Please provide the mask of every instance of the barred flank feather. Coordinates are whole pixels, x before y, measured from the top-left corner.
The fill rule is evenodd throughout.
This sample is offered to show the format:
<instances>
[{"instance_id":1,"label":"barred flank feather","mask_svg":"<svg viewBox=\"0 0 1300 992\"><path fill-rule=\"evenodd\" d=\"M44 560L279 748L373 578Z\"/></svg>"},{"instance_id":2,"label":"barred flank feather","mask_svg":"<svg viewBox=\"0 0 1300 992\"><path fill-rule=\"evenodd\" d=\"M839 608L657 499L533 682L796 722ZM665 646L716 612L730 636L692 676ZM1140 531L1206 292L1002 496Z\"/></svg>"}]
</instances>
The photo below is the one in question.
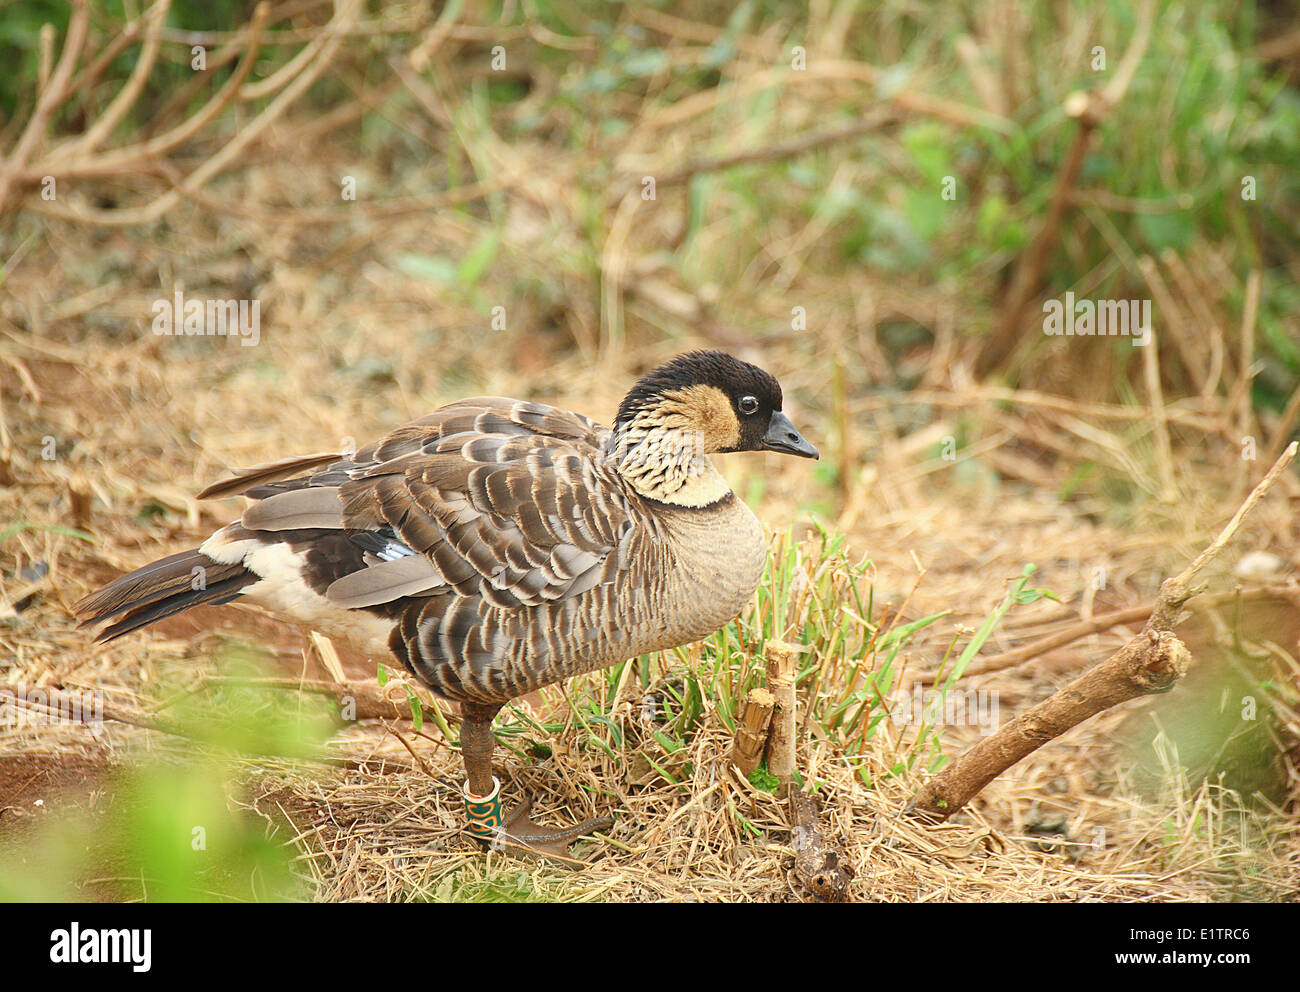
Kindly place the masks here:
<instances>
[{"instance_id":1,"label":"barred flank feather","mask_svg":"<svg viewBox=\"0 0 1300 992\"><path fill-rule=\"evenodd\" d=\"M222 604L238 596L243 587L258 580L258 576L239 563L225 564L217 562L195 549L168 556L121 577L75 604L73 610L82 627L118 617L96 635L96 642L106 642L153 622L201 604Z\"/></svg>"}]
</instances>

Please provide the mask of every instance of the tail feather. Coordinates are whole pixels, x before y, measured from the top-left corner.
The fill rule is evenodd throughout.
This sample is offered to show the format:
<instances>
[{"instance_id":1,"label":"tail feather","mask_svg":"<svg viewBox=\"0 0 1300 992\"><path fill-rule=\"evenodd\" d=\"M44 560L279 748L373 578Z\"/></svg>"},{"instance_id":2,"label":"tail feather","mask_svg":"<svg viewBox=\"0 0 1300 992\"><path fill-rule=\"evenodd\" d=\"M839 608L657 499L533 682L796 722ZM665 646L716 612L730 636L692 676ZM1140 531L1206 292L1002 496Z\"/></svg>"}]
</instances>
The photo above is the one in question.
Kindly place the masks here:
<instances>
[{"instance_id":1,"label":"tail feather","mask_svg":"<svg viewBox=\"0 0 1300 992\"><path fill-rule=\"evenodd\" d=\"M195 549L168 556L118 578L102 589L84 598L74 605L73 611L83 626L119 617L96 635L96 642L109 641L155 621L201 604L218 604L228 602L239 595L243 587L259 580L259 576L238 562L230 564L218 562Z\"/></svg>"},{"instance_id":2,"label":"tail feather","mask_svg":"<svg viewBox=\"0 0 1300 992\"><path fill-rule=\"evenodd\" d=\"M210 485L198 494L199 499L218 498L242 494L254 487L289 479L311 469L339 460L343 456L335 451L283 459L250 467L236 473L231 477ZM306 479L294 481L305 483Z\"/></svg>"}]
</instances>

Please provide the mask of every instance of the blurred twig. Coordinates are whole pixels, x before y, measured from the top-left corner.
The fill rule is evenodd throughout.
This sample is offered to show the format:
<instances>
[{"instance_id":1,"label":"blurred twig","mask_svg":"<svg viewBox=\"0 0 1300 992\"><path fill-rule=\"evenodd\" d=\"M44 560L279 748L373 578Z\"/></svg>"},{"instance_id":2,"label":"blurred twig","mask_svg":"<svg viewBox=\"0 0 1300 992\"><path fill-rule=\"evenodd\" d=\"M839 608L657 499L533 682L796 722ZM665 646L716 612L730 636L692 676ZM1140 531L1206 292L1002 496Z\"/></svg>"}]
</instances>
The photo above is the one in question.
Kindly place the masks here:
<instances>
[{"instance_id":1,"label":"blurred twig","mask_svg":"<svg viewBox=\"0 0 1300 992\"><path fill-rule=\"evenodd\" d=\"M1150 41L1156 10L1155 0L1145 0L1139 14L1138 27L1114 75L1100 91L1071 93L1065 100L1064 113L1078 121L1078 131L1058 175L1057 185L1038 235L1021 251L1002 309L998 327L981 350L976 365L977 374L986 375L998 366L1014 349L1032 307L1033 298L1040 288L1047 260L1059 239L1059 229L1067 207L1072 200L1083 162L1097 127L1122 100Z\"/></svg>"},{"instance_id":2,"label":"blurred twig","mask_svg":"<svg viewBox=\"0 0 1300 992\"><path fill-rule=\"evenodd\" d=\"M69 80L86 41L88 17L85 0L76 0L60 60L42 86L31 118L0 171L0 215L15 208L31 190L52 179L176 172L165 156L198 135L235 101L248 102L275 95L271 102L192 172L173 183L174 187L143 206L103 210L83 203L68 206L57 198L31 201L32 210L68 220L119 226L134 225L156 219L187 197L196 197L210 180L239 161L253 141L307 91L333 59L341 43L362 13L362 0L335 0L332 20L314 32L302 50L270 76L254 82L247 81L261 45L262 32L272 9L266 0L258 5L242 39L243 60L230 80L194 114L157 137L106 152L100 149L140 98L158 53L170 0L159 0L144 18L128 23L74 83ZM99 77L114 56L140 38L141 50L126 84L81 135L68 139L37 160L47 126L57 109Z\"/></svg>"},{"instance_id":3,"label":"blurred twig","mask_svg":"<svg viewBox=\"0 0 1300 992\"><path fill-rule=\"evenodd\" d=\"M809 151L871 132L897 120L895 111L885 109L868 113L861 119L848 124L811 133L785 142L708 159L701 159L655 177L657 188L663 188L683 184L702 173L724 170L738 165L791 158ZM613 207L626 195L624 184L616 182L607 199L608 206Z\"/></svg>"}]
</instances>

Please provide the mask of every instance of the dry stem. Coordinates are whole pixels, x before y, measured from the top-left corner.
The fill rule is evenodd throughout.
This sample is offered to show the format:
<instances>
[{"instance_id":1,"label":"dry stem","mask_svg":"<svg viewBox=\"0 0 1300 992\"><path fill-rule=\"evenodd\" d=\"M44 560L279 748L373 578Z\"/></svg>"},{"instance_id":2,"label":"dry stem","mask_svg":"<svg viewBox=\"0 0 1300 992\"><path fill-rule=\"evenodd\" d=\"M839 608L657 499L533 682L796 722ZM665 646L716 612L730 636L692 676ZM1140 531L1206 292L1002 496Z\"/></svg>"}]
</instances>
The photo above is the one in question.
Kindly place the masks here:
<instances>
[{"instance_id":1,"label":"dry stem","mask_svg":"<svg viewBox=\"0 0 1300 992\"><path fill-rule=\"evenodd\" d=\"M767 687L776 702L766 749L767 769L785 786L792 780L795 766L796 716L794 683L796 672L796 663L800 646L769 640L766 647Z\"/></svg>"},{"instance_id":2,"label":"dry stem","mask_svg":"<svg viewBox=\"0 0 1300 992\"><path fill-rule=\"evenodd\" d=\"M770 691L760 687L752 689L741 703L736 716L736 728L731 755L732 760L743 776L747 776L757 768L763 756L776 703L776 699Z\"/></svg>"}]
</instances>

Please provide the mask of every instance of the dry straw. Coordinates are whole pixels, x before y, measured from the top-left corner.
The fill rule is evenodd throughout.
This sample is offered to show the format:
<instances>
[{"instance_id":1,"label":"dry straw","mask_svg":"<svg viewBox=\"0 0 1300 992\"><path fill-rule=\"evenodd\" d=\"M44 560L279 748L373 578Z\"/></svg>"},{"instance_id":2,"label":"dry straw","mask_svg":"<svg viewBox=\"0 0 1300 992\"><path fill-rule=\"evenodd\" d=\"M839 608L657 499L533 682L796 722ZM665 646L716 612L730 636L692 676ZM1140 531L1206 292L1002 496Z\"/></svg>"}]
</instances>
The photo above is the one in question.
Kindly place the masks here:
<instances>
[{"instance_id":1,"label":"dry straw","mask_svg":"<svg viewBox=\"0 0 1300 992\"><path fill-rule=\"evenodd\" d=\"M1254 424L1248 402L1254 329L1229 303L1270 291L1209 245L1151 259L1116 243L1165 316L1140 398L1112 403L1110 352L1064 378L1051 358L1025 365L1019 391L972 383L975 341L952 331L966 303L933 286L822 266L823 219L778 211L739 233L726 220L744 204L718 188L690 247L700 266L743 257L721 288L664 265L680 244L692 183L735 167L824 155L836 190L850 190L876 175L852 144L905 118L999 130L1013 101L984 78L982 108L929 96L920 77L878 107L876 68L831 57L784 89L761 147L740 120L747 97L781 85L779 41L743 34L717 88L673 100L658 88L628 102L629 129L585 142L546 141L583 123L542 72L529 99L478 119L467 59L490 25L399 17L362 21L359 3L309 4L321 20L289 27L264 6L246 28L201 39L234 73L211 105L180 92L160 110L157 138L116 142L124 103L97 108L81 138L50 133L60 99L91 87L105 63L84 57L87 3L74 3L67 35L51 42L31 127L8 134L0 210L41 212L41 236L17 243L0 282L0 520L0 680L107 695L105 731L43 722L0 728L0 767L30 769L0 799L29 811L55 788L86 805L108 769L174 748L171 700L154 691L165 676L195 695L227 675L216 668L224 637L253 642L272 654L271 686L356 699L361 719L312 756L243 758L228 801L273 825L315 900L516 897L580 900L793 900L790 809L733 768L730 710L760 679L762 645L746 644L732 684L706 697L682 748L667 752L633 665L620 686L591 675L522 703L505 720L551 750L543 760L518 745L498 766L510 802L532 792L539 822L618 811L612 832L579 846L581 871L486 853L463 835L455 717L428 704L417 732L400 679L378 686L374 664L245 610L210 608L100 649L73 628L67 606L111 575L198 541L237 511L192 496L231 467L368 439L443 402L473 393L534 397L608 419L630 377L672 352L702 345L729 348L772 369L842 477L824 486L801 467L724 458L724 473L769 523L806 533L814 509L854 552L822 558L804 544L776 637L795 642L833 610L861 652L933 613L899 655L900 687L922 686L1002 598L1004 580L1035 561L1037 583L1062 597L1011 611L965 676L973 688L998 692L1004 719L1024 711L1121 646L1147 617L1160 576L1179 571L1286 447L1300 411L1300 387L1278 417ZM1205 576L1211 592L1189 604L1207 629L1259 648L1278 668L1276 760L1293 775L1290 797L1268 802L1172 777L1160 794L1138 793L1119 736L1133 704L1100 714L1023 759L946 825L928 827L902 815L927 777L928 744L890 714L869 737L862 717L844 738L819 718L852 700L874 674L834 644L800 659L799 703L794 768L820 798L820 824L855 870L849 897L887 901L1278 899L1294 895L1300 860L1292 752L1300 736L1294 644L1232 621L1255 604L1298 610L1287 567L1233 595L1237 552L1296 547L1295 477L1284 475ZM179 282L195 293L256 295L267 317L257 349L152 336L149 307ZM373 170L371 196L341 202L338 177L362 170L336 133L381 105L408 142L440 151L402 178ZM933 330L914 392L877 396L873 386L895 375L879 329L900 319ZM675 59L699 62L723 29L648 10L629 11ZM123 214L78 197L42 208L37 191L46 164L58 162L128 201ZM376 83L349 63L355 38L404 36L436 72L405 62ZM199 39L170 36L150 10L114 44L171 57ZM328 69L360 94L324 116L305 111L295 96ZM1096 490L1072 492L1081 466L1126 486L1134 512L1122 524ZM442 282L429 257L458 264L487 244L497 253L469 285ZM876 106L852 127L820 128L827 93ZM702 664L698 647L649 661L652 688ZM246 74L258 49L273 40L290 55L261 81ZM584 720L593 707L620 729L621 742L602 751ZM790 327L793 300L841 325L801 334ZM948 757L979 740L973 727L934 728ZM1060 198L1104 224L1104 204L1088 191L1063 189ZM640 176L667 176L654 210L638 198ZM1259 458L1240 457L1243 428L1259 439ZM106 234L85 221L151 223ZM488 331L492 304L506 306L506 329ZM935 454L960 434L954 458ZM869 617L848 595L875 602Z\"/></svg>"}]
</instances>

